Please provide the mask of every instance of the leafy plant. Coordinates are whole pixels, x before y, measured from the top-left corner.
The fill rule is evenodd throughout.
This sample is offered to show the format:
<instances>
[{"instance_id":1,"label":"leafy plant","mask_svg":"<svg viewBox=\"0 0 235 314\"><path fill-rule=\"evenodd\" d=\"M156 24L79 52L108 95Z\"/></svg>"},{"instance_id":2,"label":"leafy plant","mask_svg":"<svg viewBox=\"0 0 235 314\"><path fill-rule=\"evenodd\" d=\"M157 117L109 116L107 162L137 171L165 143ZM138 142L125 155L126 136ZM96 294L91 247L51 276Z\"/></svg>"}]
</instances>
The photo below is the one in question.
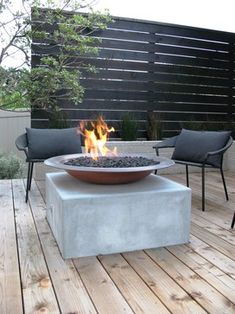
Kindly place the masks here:
<instances>
[{"instance_id":1,"label":"leafy plant","mask_svg":"<svg viewBox=\"0 0 235 314\"><path fill-rule=\"evenodd\" d=\"M69 98L76 105L82 102L84 93L84 89L80 83L81 72L84 77L87 71L95 71L94 67L82 61L81 57L88 57L98 54L100 38L89 36L94 32L105 28L111 20L107 12L103 14L93 11L88 2L84 1L63 0L59 2L55 0L23 0L22 11L15 11L14 6L11 0L4 0L0 2L0 34L3 39L7 36L7 39L1 41L2 47L0 50L0 65L3 65L5 60L13 53L11 49L20 51L24 58L24 63L30 65L30 50L32 38L37 44L37 54L40 61L40 66L31 69L27 68L21 69L16 68L9 71L12 81L4 76L1 77L2 81L0 87L0 106L4 108L9 108L9 106L17 107L23 105L30 106L34 109L43 109L49 112L54 112L59 110L59 104ZM85 8L90 12L86 14L79 14L78 11ZM47 48L46 54L41 55L40 50ZM6 27L11 25L11 32L6 33ZM31 16L29 8L33 7ZM11 18L5 20L5 16L10 16ZM40 26L46 25L45 29ZM2 67L1 72L5 71ZM64 11L68 9L73 11Z\"/></svg>"},{"instance_id":2,"label":"leafy plant","mask_svg":"<svg viewBox=\"0 0 235 314\"><path fill-rule=\"evenodd\" d=\"M21 159L16 156L12 154L7 154L1 153L0 156L0 179L9 179L18 178L22 176L24 169L23 164Z\"/></svg>"},{"instance_id":3,"label":"leafy plant","mask_svg":"<svg viewBox=\"0 0 235 314\"><path fill-rule=\"evenodd\" d=\"M0 109L11 110L22 109L29 110L30 104L28 97L25 95L25 91L23 85L26 73L29 72L25 69L19 69L17 70L13 68L4 69L3 67L0 67Z\"/></svg>"},{"instance_id":4,"label":"leafy plant","mask_svg":"<svg viewBox=\"0 0 235 314\"><path fill-rule=\"evenodd\" d=\"M41 21L48 23L49 33L44 30L41 31L33 28L33 36L36 41L47 43L46 47L47 51L46 56L40 58L40 67L32 68L30 75L25 87L29 94L30 99L32 99L34 107L41 108L51 111L58 109L58 102L68 99L72 100L75 105L79 104L83 100L84 89L80 83L81 71L81 66L84 71L91 71L95 69L82 61L81 57L97 55L99 51L98 46L100 42L98 38L89 36L95 31L99 29L104 29L109 19L107 15L92 13L87 15L75 14L68 14L60 10L43 10L35 8L33 11L33 18L34 22Z\"/></svg>"},{"instance_id":5,"label":"leafy plant","mask_svg":"<svg viewBox=\"0 0 235 314\"><path fill-rule=\"evenodd\" d=\"M55 128L59 129L64 128L69 128L70 126L70 124L68 120L65 112L60 110L56 110L52 112L51 112L49 116L49 128Z\"/></svg>"},{"instance_id":6,"label":"leafy plant","mask_svg":"<svg viewBox=\"0 0 235 314\"><path fill-rule=\"evenodd\" d=\"M159 115L152 111L148 111L147 116L147 126L146 130L147 134L147 139L150 140L158 140L162 138L162 126Z\"/></svg>"},{"instance_id":7,"label":"leafy plant","mask_svg":"<svg viewBox=\"0 0 235 314\"><path fill-rule=\"evenodd\" d=\"M136 121L130 113L128 113L123 116L121 124L120 133L122 140L127 141L135 141L137 138L138 126Z\"/></svg>"}]
</instances>

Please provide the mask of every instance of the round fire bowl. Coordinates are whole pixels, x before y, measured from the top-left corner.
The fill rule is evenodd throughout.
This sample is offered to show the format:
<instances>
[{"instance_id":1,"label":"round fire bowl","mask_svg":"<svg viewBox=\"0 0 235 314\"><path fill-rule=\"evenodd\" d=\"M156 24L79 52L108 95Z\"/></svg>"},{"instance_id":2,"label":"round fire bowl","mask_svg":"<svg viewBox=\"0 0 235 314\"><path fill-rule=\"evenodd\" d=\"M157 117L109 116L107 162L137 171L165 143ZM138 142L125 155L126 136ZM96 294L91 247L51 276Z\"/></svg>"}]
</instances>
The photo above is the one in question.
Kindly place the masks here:
<instances>
[{"instance_id":1,"label":"round fire bowl","mask_svg":"<svg viewBox=\"0 0 235 314\"><path fill-rule=\"evenodd\" d=\"M69 165L63 164L68 161L68 160L84 156L90 156L87 154L74 154L68 155L58 156L47 159L44 163L49 166L60 169L65 170L69 174L74 177L80 180L91 183L109 185L130 183L131 182L137 181L149 175L155 170L166 168L171 166L175 163L171 160L166 158L160 157L150 158L160 162L157 164L148 166L138 167L115 168L87 167ZM144 155L130 154L125 154L125 156L142 156Z\"/></svg>"},{"instance_id":2,"label":"round fire bowl","mask_svg":"<svg viewBox=\"0 0 235 314\"><path fill-rule=\"evenodd\" d=\"M70 175L74 177L83 181L98 184L106 184L104 185L111 184L109 185L118 184L123 184L133 182L141 179L148 175L153 171L151 170L147 171L131 172L94 172L71 170L66 170Z\"/></svg>"}]
</instances>

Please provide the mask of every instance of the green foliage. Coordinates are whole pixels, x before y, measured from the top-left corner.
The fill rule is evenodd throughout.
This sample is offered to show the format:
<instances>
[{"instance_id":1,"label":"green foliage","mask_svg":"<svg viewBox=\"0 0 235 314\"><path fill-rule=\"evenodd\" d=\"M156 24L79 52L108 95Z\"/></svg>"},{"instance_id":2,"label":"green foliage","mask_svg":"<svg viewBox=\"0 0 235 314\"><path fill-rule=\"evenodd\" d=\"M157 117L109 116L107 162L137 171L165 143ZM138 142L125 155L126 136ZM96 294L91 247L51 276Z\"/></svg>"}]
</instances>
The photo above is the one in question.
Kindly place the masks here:
<instances>
[{"instance_id":1,"label":"green foliage","mask_svg":"<svg viewBox=\"0 0 235 314\"><path fill-rule=\"evenodd\" d=\"M41 10L48 11L47 15L48 23L52 24L58 22L64 22L65 20L61 11L67 10L67 17L73 17L72 12L78 12L85 8L87 11L91 12L88 19L81 17L71 18L70 22L75 22L76 25L84 25L91 28L95 25L99 29L103 29L106 25L106 21L99 18L103 15L98 12L93 12L92 7L93 1L85 0L24 0L20 1L14 0L0 0L0 40L1 44L0 53L0 66L8 59L14 59L15 64L16 59L20 60L17 67L24 64L30 65L30 48L32 37L47 39L47 33L39 31L41 29L34 29L32 33L31 7L33 10L34 17L40 19L41 17ZM69 29L69 27L65 30L64 24L60 26L64 33L73 33ZM103 16L107 16L106 12ZM47 10L49 9L51 13Z\"/></svg>"},{"instance_id":2,"label":"green foliage","mask_svg":"<svg viewBox=\"0 0 235 314\"><path fill-rule=\"evenodd\" d=\"M135 141L137 138L138 126L136 120L134 120L134 119L130 113L128 113L123 116L121 124L120 133L122 140L127 141Z\"/></svg>"},{"instance_id":3,"label":"green foliage","mask_svg":"<svg viewBox=\"0 0 235 314\"><path fill-rule=\"evenodd\" d=\"M16 156L12 154L5 154L1 153L0 156L0 179L9 179L18 178L22 176L24 168L21 159L20 159Z\"/></svg>"},{"instance_id":4,"label":"green foliage","mask_svg":"<svg viewBox=\"0 0 235 314\"><path fill-rule=\"evenodd\" d=\"M69 121L67 119L66 113L60 110L58 110L50 113L49 118L49 128L54 128L58 129L65 128L69 128L70 126Z\"/></svg>"},{"instance_id":5,"label":"green foliage","mask_svg":"<svg viewBox=\"0 0 235 314\"><path fill-rule=\"evenodd\" d=\"M9 57L11 48L14 48L22 53L28 65L30 61L30 52L31 40L33 39L42 44L42 48L47 48L48 52L44 57L40 57L40 67L36 67L29 70L15 69L5 70L6 76L1 74L0 89L0 107L10 109L20 107L38 109L43 109L51 113L59 111L59 103L68 99L72 100L75 105L81 103L84 93L84 88L80 85L81 72L85 75L86 71L95 71L94 66L82 62L81 57L87 57L96 55L99 51L100 40L94 37L90 36L93 32L101 29L105 29L107 25L111 20L107 12L101 14L92 10L86 2L82 1L68 0L70 1L63 0L59 2L55 0L23 0L24 5L22 11L15 11L11 0L4 0L0 2L0 34L3 39L4 37L6 26L11 26L12 31L7 34L7 40L2 42L3 47L0 51L0 65ZM86 8L90 9L90 13L83 15L77 13L77 10L84 8L84 2ZM45 31L35 25L37 20L40 26L43 20L49 29ZM32 13L33 18L31 21L30 10L26 9L33 6ZM3 18L8 15L12 17L7 20ZM63 11L71 8L74 12ZM0 68L0 72L4 72L4 68Z\"/></svg>"},{"instance_id":6,"label":"green foliage","mask_svg":"<svg viewBox=\"0 0 235 314\"><path fill-rule=\"evenodd\" d=\"M22 70L24 69L18 70L20 69L16 70L12 68L5 69L2 67L0 67L0 108L9 110L22 109L29 109L30 107L29 99L26 95L26 91L23 86L24 84L24 79L28 72L27 70Z\"/></svg>"},{"instance_id":7,"label":"green foliage","mask_svg":"<svg viewBox=\"0 0 235 314\"><path fill-rule=\"evenodd\" d=\"M148 111L147 116L147 126L146 130L147 134L147 139L150 140L160 140L162 137L162 125L160 120L160 116L156 114L156 113L152 111Z\"/></svg>"},{"instance_id":8,"label":"green foliage","mask_svg":"<svg viewBox=\"0 0 235 314\"><path fill-rule=\"evenodd\" d=\"M46 21L49 29L49 33L32 28L32 36L37 40L43 38L42 42L47 44L48 54L40 59L40 67L33 68L25 85L26 89L34 107L44 109L50 111L58 111L58 100L63 102L66 98L72 100L75 105L81 103L84 93L84 88L80 85L81 68L84 76L84 71L94 71L94 67L81 61L81 57L86 56L86 57L97 55L99 51L98 46L101 40L90 36L94 31L105 28L110 19L108 15L104 14L91 13L86 15L67 13L60 10L44 10L33 8L33 15L35 19Z\"/></svg>"}]
</instances>

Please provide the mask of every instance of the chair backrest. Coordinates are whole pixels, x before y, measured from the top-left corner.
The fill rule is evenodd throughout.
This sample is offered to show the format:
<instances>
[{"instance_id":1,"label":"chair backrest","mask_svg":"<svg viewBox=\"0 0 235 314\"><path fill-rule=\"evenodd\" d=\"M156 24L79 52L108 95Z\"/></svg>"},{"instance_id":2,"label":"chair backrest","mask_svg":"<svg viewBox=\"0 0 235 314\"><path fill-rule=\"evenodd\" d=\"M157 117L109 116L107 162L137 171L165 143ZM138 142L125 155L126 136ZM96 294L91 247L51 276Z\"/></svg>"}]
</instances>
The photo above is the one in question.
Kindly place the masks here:
<instances>
[{"instance_id":1,"label":"chair backrest","mask_svg":"<svg viewBox=\"0 0 235 314\"><path fill-rule=\"evenodd\" d=\"M226 145L230 139L231 133L230 131L197 131L182 129L182 130L177 139L174 152L173 151L172 159L197 163L205 163L212 166L216 167L220 167L222 160L224 151L223 149ZM208 153L219 151L218 153L213 155Z\"/></svg>"},{"instance_id":2,"label":"chair backrest","mask_svg":"<svg viewBox=\"0 0 235 314\"><path fill-rule=\"evenodd\" d=\"M77 128L57 129L42 129L26 128L26 133L17 138L16 143L17 148L25 151L28 160L44 160L51 157L56 156L68 154L80 153L82 152L81 145L81 136L77 132Z\"/></svg>"}]
</instances>

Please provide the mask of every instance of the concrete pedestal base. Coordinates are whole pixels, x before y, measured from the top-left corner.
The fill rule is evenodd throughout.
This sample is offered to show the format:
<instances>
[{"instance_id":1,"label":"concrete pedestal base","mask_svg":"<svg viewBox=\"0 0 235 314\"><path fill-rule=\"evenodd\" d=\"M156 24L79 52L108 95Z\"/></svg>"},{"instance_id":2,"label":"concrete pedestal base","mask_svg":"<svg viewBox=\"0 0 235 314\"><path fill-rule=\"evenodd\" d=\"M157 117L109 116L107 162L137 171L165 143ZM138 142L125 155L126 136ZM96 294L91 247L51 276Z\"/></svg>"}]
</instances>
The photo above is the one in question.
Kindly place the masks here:
<instances>
[{"instance_id":1,"label":"concrete pedestal base","mask_svg":"<svg viewBox=\"0 0 235 314\"><path fill-rule=\"evenodd\" d=\"M85 183L73 178L65 173L48 173L46 177L46 188L47 218L62 254L63 258L71 258L129 251L166 246L185 243L189 241L191 202L191 190L184 186L159 176L151 175L140 181L129 184L109 186Z\"/></svg>"}]
</instances>

